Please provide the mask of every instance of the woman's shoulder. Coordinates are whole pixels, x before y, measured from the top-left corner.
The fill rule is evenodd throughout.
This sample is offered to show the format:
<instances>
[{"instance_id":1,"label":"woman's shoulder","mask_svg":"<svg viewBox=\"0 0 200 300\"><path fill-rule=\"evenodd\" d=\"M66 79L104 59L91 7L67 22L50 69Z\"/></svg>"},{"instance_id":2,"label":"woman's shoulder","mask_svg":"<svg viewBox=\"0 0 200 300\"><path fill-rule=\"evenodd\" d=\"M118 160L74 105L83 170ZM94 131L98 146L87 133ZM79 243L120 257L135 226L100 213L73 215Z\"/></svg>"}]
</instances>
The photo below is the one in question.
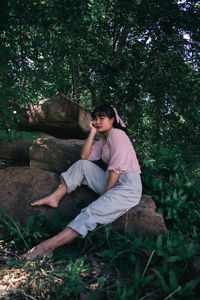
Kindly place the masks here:
<instances>
[{"instance_id":1,"label":"woman's shoulder","mask_svg":"<svg viewBox=\"0 0 200 300\"><path fill-rule=\"evenodd\" d=\"M109 137L116 137L114 136L119 137L128 137L126 133L122 130L117 128L112 128L109 133Z\"/></svg>"}]
</instances>

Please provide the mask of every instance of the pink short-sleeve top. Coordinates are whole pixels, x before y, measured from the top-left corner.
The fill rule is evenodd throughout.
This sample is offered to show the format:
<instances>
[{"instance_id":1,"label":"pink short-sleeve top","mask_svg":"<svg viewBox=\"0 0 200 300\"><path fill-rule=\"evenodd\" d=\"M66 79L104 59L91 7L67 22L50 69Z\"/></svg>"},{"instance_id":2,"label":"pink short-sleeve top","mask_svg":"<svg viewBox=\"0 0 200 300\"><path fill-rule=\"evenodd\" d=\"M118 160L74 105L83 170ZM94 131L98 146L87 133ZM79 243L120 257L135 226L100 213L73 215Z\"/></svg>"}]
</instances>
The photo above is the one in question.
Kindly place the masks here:
<instances>
[{"instance_id":1,"label":"pink short-sleeve top","mask_svg":"<svg viewBox=\"0 0 200 300\"><path fill-rule=\"evenodd\" d=\"M102 138L98 141L92 146L92 150L88 160L93 161L101 159L108 164L107 171L113 171L118 174L123 173L127 173L132 172L137 173L141 173L140 167L138 162L134 148L129 138L124 131L116 128L112 128L109 132L108 136L106 141Z\"/></svg>"}]
</instances>

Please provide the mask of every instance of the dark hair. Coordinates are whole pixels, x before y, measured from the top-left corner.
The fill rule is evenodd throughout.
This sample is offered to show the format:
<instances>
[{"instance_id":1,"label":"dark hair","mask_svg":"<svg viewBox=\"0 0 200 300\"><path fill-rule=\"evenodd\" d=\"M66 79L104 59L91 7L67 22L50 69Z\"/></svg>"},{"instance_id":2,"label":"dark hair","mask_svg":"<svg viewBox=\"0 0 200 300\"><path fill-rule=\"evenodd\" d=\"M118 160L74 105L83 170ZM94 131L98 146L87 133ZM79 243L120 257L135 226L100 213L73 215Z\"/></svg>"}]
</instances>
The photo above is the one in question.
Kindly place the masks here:
<instances>
[{"instance_id":1,"label":"dark hair","mask_svg":"<svg viewBox=\"0 0 200 300\"><path fill-rule=\"evenodd\" d=\"M121 126L119 123L117 123L114 110L111 105L103 104L104 105L100 105L96 106L91 114L93 119L96 117L100 117L105 116L109 118L110 119L114 117L113 127L116 128L120 129L126 132L126 128Z\"/></svg>"}]
</instances>

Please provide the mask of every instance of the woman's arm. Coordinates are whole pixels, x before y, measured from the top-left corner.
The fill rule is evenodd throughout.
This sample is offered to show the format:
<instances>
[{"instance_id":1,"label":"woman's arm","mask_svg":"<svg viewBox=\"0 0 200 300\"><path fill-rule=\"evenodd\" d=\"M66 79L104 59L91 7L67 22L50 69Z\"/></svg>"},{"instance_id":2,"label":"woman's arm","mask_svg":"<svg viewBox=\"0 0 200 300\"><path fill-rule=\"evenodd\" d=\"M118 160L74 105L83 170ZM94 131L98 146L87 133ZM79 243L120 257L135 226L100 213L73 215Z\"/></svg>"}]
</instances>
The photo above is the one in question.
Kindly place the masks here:
<instances>
[{"instance_id":1,"label":"woman's arm","mask_svg":"<svg viewBox=\"0 0 200 300\"><path fill-rule=\"evenodd\" d=\"M120 175L120 172L119 174L114 172L115 171L110 170L112 171L109 171L109 174L107 184L105 191L106 192L110 189L114 187Z\"/></svg>"},{"instance_id":2,"label":"woman's arm","mask_svg":"<svg viewBox=\"0 0 200 300\"><path fill-rule=\"evenodd\" d=\"M81 152L81 159L86 160L87 160L90 155L92 150L92 146L94 139L95 136L97 131L95 127L92 125L92 121L90 124L90 131L89 135L84 144Z\"/></svg>"}]
</instances>

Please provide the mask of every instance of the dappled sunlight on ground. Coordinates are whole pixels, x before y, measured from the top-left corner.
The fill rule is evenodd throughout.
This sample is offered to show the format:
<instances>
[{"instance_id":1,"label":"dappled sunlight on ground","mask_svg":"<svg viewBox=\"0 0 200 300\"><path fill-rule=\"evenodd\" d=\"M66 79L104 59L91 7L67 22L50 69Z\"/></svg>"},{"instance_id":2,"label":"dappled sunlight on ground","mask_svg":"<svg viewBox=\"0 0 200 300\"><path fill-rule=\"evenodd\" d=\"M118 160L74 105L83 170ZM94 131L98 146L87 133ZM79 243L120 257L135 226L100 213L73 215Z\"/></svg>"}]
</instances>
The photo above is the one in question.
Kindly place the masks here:
<instances>
[{"instance_id":1,"label":"dappled sunlight on ground","mask_svg":"<svg viewBox=\"0 0 200 300\"><path fill-rule=\"evenodd\" d=\"M54 295L58 291L65 290L66 295L72 293L83 295L85 294L85 288L91 291L98 289L104 282L99 281L98 277L101 277L102 272L105 268L105 264L101 264L98 262L91 256L84 255L84 257L75 259L75 263L67 256L60 259L54 259L43 258L32 261L20 260L16 252L10 251L4 248L3 244L0 240L0 298L5 299L10 299L10 297L15 300L22 299L54 299ZM49 294L53 298L49 298Z\"/></svg>"},{"instance_id":2,"label":"dappled sunlight on ground","mask_svg":"<svg viewBox=\"0 0 200 300\"><path fill-rule=\"evenodd\" d=\"M0 296L3 296L9 293L13 293L16 289L20 288L22 285L26 284L27 280L27 278L30 276L27 273L22 271L21 269L15 268L9 269L5 268L1 270L0 271L0 279L1 277L0 286Z\"/></svg>"}]
</instances>

